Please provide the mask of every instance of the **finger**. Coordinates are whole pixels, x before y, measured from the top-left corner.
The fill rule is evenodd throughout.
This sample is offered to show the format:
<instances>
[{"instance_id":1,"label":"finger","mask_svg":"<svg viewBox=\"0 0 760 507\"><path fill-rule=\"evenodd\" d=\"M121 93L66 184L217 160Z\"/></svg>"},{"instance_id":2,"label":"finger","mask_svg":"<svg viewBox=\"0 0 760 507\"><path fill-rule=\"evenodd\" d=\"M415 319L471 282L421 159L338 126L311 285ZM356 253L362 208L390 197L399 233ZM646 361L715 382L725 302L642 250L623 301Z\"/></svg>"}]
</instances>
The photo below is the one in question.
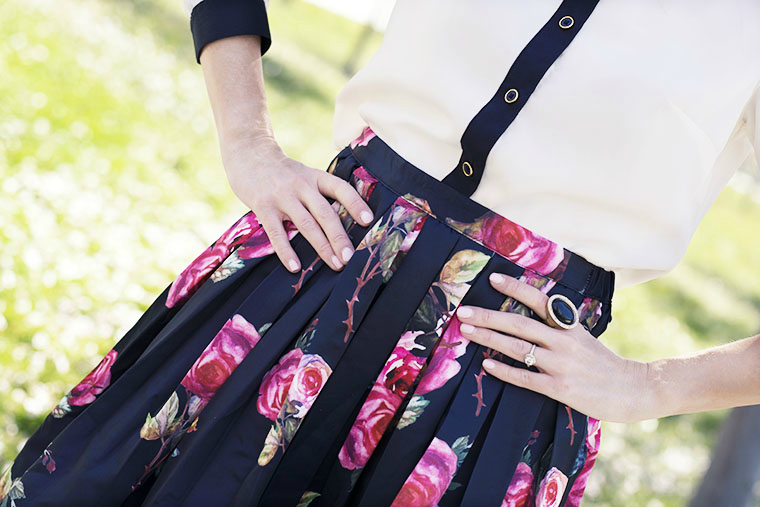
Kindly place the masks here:
<instances>
[{"instance_id":1,"label":"finger","mask_svg":"<svg viewBox=\"0 0 760 507\"><path fill-rule=\"evenodd\" d=\"M300 262L295 252L291 246L289 239L283 225L282 220L279 214L268 211L260 211L257 215L258 219L265 231L275 252L282 263L288 270L294 273L300 269Z\"/></svg>"},{"instance_id":2,"label":"finger","mask_svg":"<svg viewBox=\"0 0 760 507\"><path fill-rule=\"evenodd\" d=\"M307 240L326 264L332 267L336 271L342 269L343 265L335 253L317 221L307 209L303 205L300 201L294 199L283 204L282 212L285 212L301 233Z\"/></svg>"},{"instance_id":3,"label":"finger","mask_svg":"<svg viewBox=\"0 0 760 507\"><path fill-rule=\"evenodd\" d=\"M476 326L489 329L524 339L542 346L551 349L557 331L544 323L522 315L514 313L488 309L480 307L463 305L458 308L456 314L460 321Z\"/></svg>"},{"instance_id":4,"label":"finger","mask_svg":"<svg viewBox=\"0 0 760 507\"><path fill-rule=\"evenodd\" d=\"M543 320L547 322L548 316L546 310L546 305L548 300L548 296L536 288L516 278L499 273L491 273L489 280L496 290L519 301L532 310Z\"/></svg>"},{"instance_id":5,"label":"finger","mask_svg":"<svg viewBox=\"0 0 760 507\"><path fill-rule=\"evenodd\" d=\"M490 359L485 359L482 363L483 369L491 375L505 382L543 394L551 398L555 398L553 386L554 382L552 377L548 373L536 372L523 368L509 365Z\"/></svg>"},{"instance_id":6,"label":"finger","mask_svg":"<svg viewBox=\"0 0 760 507\"><path fill-rule=\"evenodd\" d=\"M321 173L317 179L317 185L319 192L335 199L340 202L357 222L365 226L371 223L374 215L370 207L351 184L339 177L328 173Z\"/></svg>"},{"instance_id":7,"label":"finger","mask_svg":"<svg viewBox=\"0 0 760 507\"><path fill-rule=\"evenodd\" d=\"M329 242L333 251L340 253L340 257L344 263L349 261L354 251L353 246L336 211L327 201L324 196L315 190L306 190L302 196L307 208L318 222Z\"/></svg>"},{"instance_id":8,"label":"finger","mask_svg":"<svg viewBox=\"0 0 760 507\"><path fill-rule=\"evenodd\" d=\"M526 355L531 351L533 344L532 342L515 337L502 334L486 328L477 327L464 323L460 323L460 330L465 338L501 353L518 361L523 362ZM542 370L552 370L554 356L549 349L542 347L536 347L533 353L536 358L536 364L541 366Z\"/></svg>"}]
</instances>

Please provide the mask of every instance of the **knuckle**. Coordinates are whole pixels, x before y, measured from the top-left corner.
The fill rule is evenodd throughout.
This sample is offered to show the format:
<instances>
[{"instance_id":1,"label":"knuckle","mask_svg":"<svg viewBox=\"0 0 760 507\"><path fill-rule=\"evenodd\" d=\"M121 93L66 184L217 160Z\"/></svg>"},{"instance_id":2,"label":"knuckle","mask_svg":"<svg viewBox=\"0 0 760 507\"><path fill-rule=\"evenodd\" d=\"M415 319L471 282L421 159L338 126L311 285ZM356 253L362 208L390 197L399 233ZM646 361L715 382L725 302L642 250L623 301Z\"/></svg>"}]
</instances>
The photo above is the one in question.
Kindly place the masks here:
<instances>
[{"instance_id":1,"label":"knuckle","mask_svg":"<svg viewBox=\"0 0 760 507\"><path fill-rule=\"evenodd\" d=\"M510 347L512 351L515 355L519 357L523 356L529 352L530 346L525 341L515 338L514 337L511 341Z\"/></svg>"},{"instance_id":2,"label":"knuckle","mask_svg":"<svg viewBox=\"0 0 760 507\"><path fill-rule=\"evenodd\" d=\"M332 248L328 241L323 237L314 241L312 244L315 248L325 260L330 261L333 254Z\"/></svg>"},{"instance_id":3,"label":"knuckle","mask_svg":"<svg viewBox=\"0 0 760 507\"><path fill-rule=\"evenodd\" d=\"M341 232L339 232L330 235L330 242L334 244L345 244L350 243L346 234Z\"/></svg>"},{"instance_id":4,"label":"knuckle","mask_svg":"<svg viewBox=\"0 0 760 507\"><path fill-rule=\"evenodd\" d=\"M296 223L300 229L304 230L311 230L319 227L315 219L312 215L308 213L304 213L298 217Z\"/></svg>"},{"instance_id":5,"label":"knuckle","mask_svg":"<svg viewBox=\"0 0 760 507\"><path fill-rule=\"evenodd\" d=\"M325 202L317 207L316 212L316 217L320 222L324 222L332 218L336 213L334 209Z\"/></svg>"},{"instance_id":6,"label":"knuckle","mask_svg":"<svg viewBox=\"0 0 760 507\"><path fill-rule=\"evenodd\" d=\"M498 345L496 341L492 331L483 328L475 327L474 335L479 338L482 343L481 344L491 349L493 349Z\"/></svg>"},{"instance_id":7,"label":"knuckle","mask_svg":"<svg viewBox=\"0 0 760 507\"><path fill-rule=\"evenodd\" d=\"M520 280L514 277L510 276L508 276L505 281L504 283L504 287L509 291L513 291L518 288L520 284Z\"/></svg>"},{"instance_id":8,"label":"knuckle","mask_svg":"<svg viewBox=\"0 0 760 507\"><path fill-rule=\"evenodd\" d=\"M528 370L523 368L517 368L516 373L517 381L520 385L525 386L529 385L530 381L530 375Z\"/></svg>"},{"instance_id":9,"label":"knuckle","mask_svg":"<svg viewBox=\"0 0 760 507\"><path fill-rule=\"evenodd\" d=\"M519 315L512 315L512 321L511 326L515 333L515 334L522 335L527 331L527 321Z\"/></svg>"},{"instance_id":10,"label":"knuckle","mask_svg":"<svg viewBox=\"0 0 760 507\"><path fill-rule=\"evenodd\" d=\"M275 243L282 244L285 239L285 234L282 228L273 227L271 231L266 231L268 237L273 244Z\"/></svg>"},{"instance_id":11,"label":"knuckle","mask_svg":"<svg viewBox=\"0 0 760 507\"><path fill-rule=\"evenodd\" d=\"M566 377L562 376L555 378L553 387L555 392L561 397L565 397L571 392L571 387L570 383Z\"/></svg>"},{"instance_id":12,"label":"knuckle","mask_svg":"<svg viewBox=\"0 0 760 507\"><path fill-rule=\"evenodd\" d=\"M357 192L351 186L350 188L351 192L350 196L346 200L348 207L354 209L358 209L364 206L365 202Z\"/></svg>"}]
</instances>

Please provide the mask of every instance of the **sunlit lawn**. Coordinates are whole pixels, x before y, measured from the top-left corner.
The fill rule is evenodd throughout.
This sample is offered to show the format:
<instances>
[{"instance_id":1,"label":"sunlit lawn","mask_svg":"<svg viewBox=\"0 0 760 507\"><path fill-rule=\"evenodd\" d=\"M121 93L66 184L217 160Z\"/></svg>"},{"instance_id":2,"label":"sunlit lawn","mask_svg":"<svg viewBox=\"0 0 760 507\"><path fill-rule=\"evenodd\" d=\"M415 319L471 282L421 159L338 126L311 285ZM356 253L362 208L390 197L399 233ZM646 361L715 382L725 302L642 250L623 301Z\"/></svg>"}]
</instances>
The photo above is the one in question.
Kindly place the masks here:
<instances>
[{"instance_id":1,"label":"sunlit lawn","mask_svg":"<svg viewBox=\"0 0 760 507\"><path fill-rule=\"evenodd\" d=\"M195 62L188 26L179 0L102 1L74 0L64 9L50 0L9 0L0 4L0 241L0 470L69 387L78 381L123 334L180 270L247 209L229 190L217 153L216 138L200 68ZM620 353L641 360L677 354L757 333L760 326L760 240L755 232L760 224L760 206L748 196L726 188L702 224L682 264L667 277L617 293L612 324L602 339ZM331 145L332 109L337 91L347 79L341 70L362 27L299 1L272 1L269 13L274 45L264 58L268 97L276 136L288 154L314 167L324 167L336 151ZM583 505L682 505L709 458L709 446L725 411L623 425L604 423L602 450ZM382 36L375 34L370 50L377 46Z\"/></svg>"}]
</instances>

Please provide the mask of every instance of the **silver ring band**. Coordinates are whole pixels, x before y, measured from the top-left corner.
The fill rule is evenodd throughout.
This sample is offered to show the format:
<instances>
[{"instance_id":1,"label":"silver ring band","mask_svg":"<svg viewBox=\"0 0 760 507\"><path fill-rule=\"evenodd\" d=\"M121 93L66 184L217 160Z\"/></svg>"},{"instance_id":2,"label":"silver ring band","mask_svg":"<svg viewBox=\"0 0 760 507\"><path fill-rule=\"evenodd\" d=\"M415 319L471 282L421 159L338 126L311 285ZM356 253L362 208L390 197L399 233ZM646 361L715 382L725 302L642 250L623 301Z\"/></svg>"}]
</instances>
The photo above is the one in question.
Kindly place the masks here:
<instances>
[{"instance_id":1,"label":"silver ring band","mask_svg":"<svg viewBox=\"0 0 760 507\"><path fill-rule=\"evenodd\" d=\"M525 355L524 359L524 363L529 367L534 366L536 363L536 358L534 354L536 348L536 344L534 343L531 348L530 352Z\"/></svg>"}]
</instances>

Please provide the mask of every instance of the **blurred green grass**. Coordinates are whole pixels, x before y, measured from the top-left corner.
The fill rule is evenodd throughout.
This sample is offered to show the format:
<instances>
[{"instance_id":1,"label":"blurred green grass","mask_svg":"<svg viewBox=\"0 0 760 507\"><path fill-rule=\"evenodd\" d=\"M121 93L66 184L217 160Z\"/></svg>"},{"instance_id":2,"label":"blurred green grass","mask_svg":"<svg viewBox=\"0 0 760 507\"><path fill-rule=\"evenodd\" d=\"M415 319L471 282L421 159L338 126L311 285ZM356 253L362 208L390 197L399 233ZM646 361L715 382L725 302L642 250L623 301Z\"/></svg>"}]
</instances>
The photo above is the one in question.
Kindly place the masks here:
<instances>
[{"instance_id":1,"label":"blurred green grass","mask_svg":"<svg viewBox=\"0 0 760 507\"><path fill-rule=\"evenodd\" d=\"M0 96L0 331L0 469L15 456L17 449L71 385L75 384L126 331L178 272L246 210L229 189L218 156L214 126L199 65L195 62L187 19L178 0L73 0L62 10L50 0L11 0L0 4ZM667 276L616 294L613 321L602 339L618 353L640 360L684 353L757 333L760 328L760 239L755 232L760 221L760 205L748 195L727 187L704 219L681 265ZM288 154L314 167L324 168L336 151L330 146L335 95L348 78L341 70L363 27L299 0L272 1L269 12L273 43L263 62L275 135ZM583 502L588 506L616 505L681 506L708 463L710 446L726 410L623 425L604 423L602 449ZM380 42L381 34L373 34L369 47L359 60L361 66Z\"/></svg>"}]
</instances>

